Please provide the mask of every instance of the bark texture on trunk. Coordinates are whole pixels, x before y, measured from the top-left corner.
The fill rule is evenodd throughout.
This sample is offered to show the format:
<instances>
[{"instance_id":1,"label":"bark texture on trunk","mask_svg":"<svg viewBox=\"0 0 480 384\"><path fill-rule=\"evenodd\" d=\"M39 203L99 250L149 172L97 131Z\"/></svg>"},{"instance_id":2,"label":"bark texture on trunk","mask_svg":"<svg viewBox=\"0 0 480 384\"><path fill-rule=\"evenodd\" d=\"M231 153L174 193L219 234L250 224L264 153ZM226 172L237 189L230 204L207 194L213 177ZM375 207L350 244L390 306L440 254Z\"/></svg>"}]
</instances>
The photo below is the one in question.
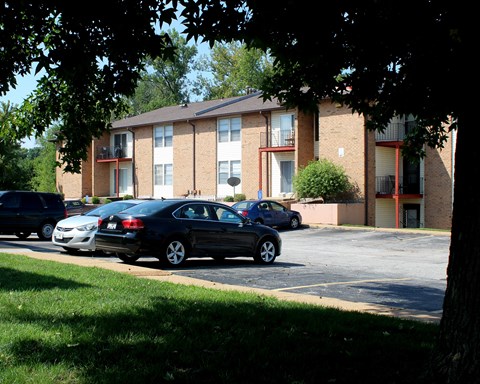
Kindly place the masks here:
<instances>
[{"instance_id":1,"label":"bark texture on trunk","mask_svg":"<svg viewBox=\"0 0 480 384\"><path fill-rule=\"evenodd\" d=\"M449 261L447 271L447 287L445 296L438 343L433 355L430 373L432 383L465 384L471 384L480 383L480 222L480 193L476 185L480 180L480 151L478 147L478 134L472 124L473 120L468 119L459 119L460 126L457 135L455 162L454 206L453 211L452 232Z\"/></svg>"}]
</instances>

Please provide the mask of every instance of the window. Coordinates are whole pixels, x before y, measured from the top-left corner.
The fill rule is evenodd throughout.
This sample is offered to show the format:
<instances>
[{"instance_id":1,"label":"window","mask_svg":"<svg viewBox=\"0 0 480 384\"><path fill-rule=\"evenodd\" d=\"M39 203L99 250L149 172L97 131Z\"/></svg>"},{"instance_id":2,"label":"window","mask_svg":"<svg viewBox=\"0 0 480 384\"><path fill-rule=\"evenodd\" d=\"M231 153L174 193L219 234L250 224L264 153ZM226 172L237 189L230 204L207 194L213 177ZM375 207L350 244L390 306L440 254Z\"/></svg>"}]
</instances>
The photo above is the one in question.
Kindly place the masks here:
<instances>
[{"instance_id":1,"label":"window","mask_svg":"<svg viewBox=\"0 0 480 384\"><path fill-rule=\"evenodd\" d=\"M126 132L121 134L115 134L114 137L114 147L113 151L114 153L114 157L119 158L121 158L125 156L127 147L127 136Z\"/></svg>"},{"instance_id":2,"label":"window","mask_svg":"<svg viewBox=\"0 0 480 384\"><path fill-rule=\"evenodd\" d=\"M237 160L233 161L219 161L218 166L218 184L227 184L228 178L232 177L236 177L241 178L241 161Z\"/></svg>"},{"instance_id":3,"label":"window","mask_svg":"<svg viewBox=\"0 0 480 384\"><path fill-rule=\"evenodd\" d=\"M163 126L155 127L154 133L155 137L154 142L155 147L172 147L173 141L173 128L172 124L167 126Z\"/></svg>"},{"instance_id":4,"label":"window","mask_svg":"<svg viewBox=\"0 0 480 384\"><path fill-rule=\"evenodd\" d=\"M173 164L156 164L154 170L154 181L155 185L172 185L173 183Z\"/></svg>"},{"instance_id":5,"label":"window","mask_svg":"<svg viewBox=\"0 0 480 384\"><path fill-rule=\"evenodd\" d=\"M241 137L241 118L229 118L225 119L219 119L218 124L218 141L221 142L240 141Z\"/></svg>"}]
</instances>

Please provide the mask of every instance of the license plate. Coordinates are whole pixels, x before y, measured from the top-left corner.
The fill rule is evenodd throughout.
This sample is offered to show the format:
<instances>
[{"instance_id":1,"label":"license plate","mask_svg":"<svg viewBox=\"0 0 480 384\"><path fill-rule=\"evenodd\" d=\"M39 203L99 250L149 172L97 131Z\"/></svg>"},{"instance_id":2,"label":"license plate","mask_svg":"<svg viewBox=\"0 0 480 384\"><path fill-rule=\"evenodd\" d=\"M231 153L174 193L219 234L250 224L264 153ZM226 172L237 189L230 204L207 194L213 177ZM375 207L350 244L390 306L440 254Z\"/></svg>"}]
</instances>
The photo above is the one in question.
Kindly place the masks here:
<instances>
[{"instance_id":1,"label":"license plate","mask_svg":"<svg viewBox=\"0 0 480 384\"><path fill-rule=\"evenodd\" d=\"M107 229L116 229L117 222L116 224L116 222L112 222L107 224Z\"/></svg>"}]
</instances>

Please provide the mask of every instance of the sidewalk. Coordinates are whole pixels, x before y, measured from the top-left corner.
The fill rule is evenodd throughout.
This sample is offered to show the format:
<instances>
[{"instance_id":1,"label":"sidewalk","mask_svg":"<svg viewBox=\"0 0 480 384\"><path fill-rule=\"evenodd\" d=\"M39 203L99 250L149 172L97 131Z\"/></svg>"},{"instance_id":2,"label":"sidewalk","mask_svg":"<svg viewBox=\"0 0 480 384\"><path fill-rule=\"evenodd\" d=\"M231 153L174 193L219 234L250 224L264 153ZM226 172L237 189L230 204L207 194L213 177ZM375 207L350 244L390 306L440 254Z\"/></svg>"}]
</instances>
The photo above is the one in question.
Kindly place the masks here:
<instances>
[{"instance_id":1,"label":"sidewalk","mask_svg":"<svg viewBox=\"0 0 480 384\"><path fill-rule=\"evenodd\" d=\"M365 303L352 302L331 298L285 292L271 291L269 290L229 285L176 275L168 271L148 268L122 263L112 262L89 257L73 256L58 253L58 254L29 251L18 251L13 253L24 255L32 258L77 265L87 267L93 267L102 268L122 273L126 273L137 277L169 282L177 284L192 285L221 290L232 290L253 293L260 295L271 296L275 297L281 300L299 302L335 308L347 311L352 311L391 316L413 320L431 322L439 322L442 314L423 313L406 309L390 307Z\"/></svg>"}]
</instances>

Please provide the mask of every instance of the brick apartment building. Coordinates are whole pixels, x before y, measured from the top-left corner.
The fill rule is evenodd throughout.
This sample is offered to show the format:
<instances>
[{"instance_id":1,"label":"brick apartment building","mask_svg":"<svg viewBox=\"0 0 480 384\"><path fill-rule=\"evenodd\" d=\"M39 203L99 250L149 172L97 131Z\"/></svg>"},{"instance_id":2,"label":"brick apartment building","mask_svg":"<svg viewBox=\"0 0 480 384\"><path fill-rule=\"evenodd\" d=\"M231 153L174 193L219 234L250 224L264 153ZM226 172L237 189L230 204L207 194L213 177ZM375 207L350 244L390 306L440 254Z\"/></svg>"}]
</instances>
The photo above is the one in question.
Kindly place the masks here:
<instances>
[{"instance_id":1,"label":"brick apartment building","mask_svg":"<svg viewBox=\"0 0 480 384\"><path fill-rule=\"evenodd\" d=\"M227 196L242 192L248 198L266 197L281 198L294 196L292 177L298 169L314 159L325 158L343 166L351 180L359 186L365 211L365 225L380 227L422 227L450 229L453 194L453 163L455 140L453 135L442 150L427 149L427 156L416 165L403 160L401 149L403 137L416 122L408 119L394 119L383 133L367 132L363 116L354 114L347 108L325 100L320 103L318 115L306 114L298 110L287 110L275 100L264 102L259 93L253 93L245 96L166 107L114 122L110 133L92 141L87 161L82 162L82 174L68 174L57 168L57 189L69 199L87 196L120 197L127 194L137 197L174 197L193 196L220 200ZM232 187L227 181L231 177L240 178L240 184Z\"/></svg>"}]
</instances>

